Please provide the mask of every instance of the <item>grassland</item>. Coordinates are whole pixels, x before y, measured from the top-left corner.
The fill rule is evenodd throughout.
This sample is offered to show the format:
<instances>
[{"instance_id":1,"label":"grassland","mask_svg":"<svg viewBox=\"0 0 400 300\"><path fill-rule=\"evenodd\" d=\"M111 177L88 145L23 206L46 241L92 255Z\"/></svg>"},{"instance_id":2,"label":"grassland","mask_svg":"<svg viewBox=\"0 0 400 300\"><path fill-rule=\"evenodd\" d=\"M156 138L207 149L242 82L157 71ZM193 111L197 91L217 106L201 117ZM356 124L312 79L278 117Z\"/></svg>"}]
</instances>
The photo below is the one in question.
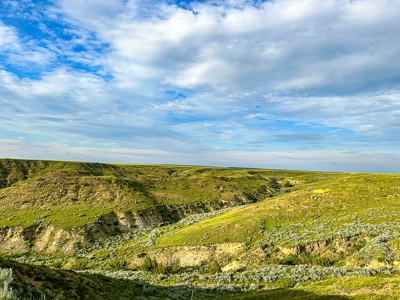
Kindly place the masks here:
<instances>
[{"instance_id":1,"label":"grassland","mask_svg":"<svg viewBox=\"0 0 400 300\"><path fill-rule=\"evenodd\" d=\"M38 222L69 230L84 225L97 224L101 216L111 212L139 212L148 211L163 214L161 222L128 232L114 232L104 241L94 241L72 253L35 251L33 246L27 251L9 256L14 262L5 259L2 266L13 265L16 270L46 265L56 269L40 269L49 275L36 284L15 275L16 283L22 291L28 286L39 293L51 296L57 288L39 289L54 277L70 277L74 284L68 289L79 290L81 281L104 292L104 299L108 299L107 290L123 288L127 293L116 294L121 299L189 299L193 290L196 299L398 299L400 279L400 175L391 174L338 173L188 166L95 164L44 161L0 160L0 227L17 225L25 227ZM71 273L61 269L86 271L82 273ZM84 299L82 294L69 297ZM87 299L95 299L93 293Z\"/></svg>"},{"instance_id":2,"label":"grassland","mask_svg":"<svg viewBox=\"0 0 400 300\"><path fill-rule=\"evenodd\" d=\"M309 282L296 287L286 287L287 282L283 281L278 282L275 289L262 291L232 292L209 288L198 288L187 284L176 287L168 287L148 284L139 280L113 278L97 274L78 273L64 270L52 269L41 266L28 265L6 260L0 259L0 268L12 269L15 279L11 286L20 299L147 299L238 299L283 299L291 299L304 300L309 299L340 300L351 299L358 300L381 299L399 299L400 275L350 276L325 280L317 282Z\"/></svg>"},{"instance_id":3,"label":"grassland","mask_svg":"<svg viewBox=\"0 0 400 300\"><path fill-rule=\"evenodd\" d=\"M66 228L93 223L98 216L113 211L138 211L151 208L161 204L170 205L182 205L205 201L233 202L239 197L245 201L250 202L262 200L277 192L273 188L267 187L263 190L258 190L268 182L268 177L281 175L286 172L272 171L262 171L251 173L250 170L176 166L114 165L87 163L11 160L0 160L0 182L2 183L0 191L0 227L20 225L26 227L38 220L46 220L57 227Z\"/></svg>"},{"instance_id":4,"label":"grassland","mask_svg":"<svg viewBox=\"0 0 400 300\"><path fill-rule=\"evenodd\" d=\"M291 188L284 193L270 200L244 207L240 207L218 216L195 225L182 228L167 238L161 238L157 241L159 247L182 245L197 245L205 243L232 242L239 241L246 242L250 237L252 241L263 241L268 242L268 238L274 243L284 244L288 246L320 240L324 238L330 238L341 237L346 229L355 223L390 227L390 223L394 225L399 221L400 203L400 175L370 174L341 174L332 179L322 180L301 185ZM194 238L202 236L207 233L212 233L206 241Z\"/></svg>"}]
</instances>

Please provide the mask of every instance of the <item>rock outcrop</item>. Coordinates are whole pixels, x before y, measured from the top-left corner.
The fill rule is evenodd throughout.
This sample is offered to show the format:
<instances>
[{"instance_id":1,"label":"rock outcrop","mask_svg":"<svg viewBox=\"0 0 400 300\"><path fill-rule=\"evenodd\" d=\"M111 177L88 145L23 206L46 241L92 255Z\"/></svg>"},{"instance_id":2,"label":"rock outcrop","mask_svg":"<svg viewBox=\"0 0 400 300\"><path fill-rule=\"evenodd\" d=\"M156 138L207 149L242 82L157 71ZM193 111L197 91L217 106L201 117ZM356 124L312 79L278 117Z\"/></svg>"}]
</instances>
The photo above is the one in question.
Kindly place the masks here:
<instances>
[{"instance_id":1,"label":"rock outcrop","mask_svg":"<svg viewBox=\"0 0 400 300\"><path fill-rule=\"evenodd\" d=\"M102 215L93 223L67 229L58 228L49 223L44 222L25 228L19 226L0 228L0 253L16 254L31 251L45 253L60 253L68 255L75 253L80 249L91 245L97 242L102 243L106 241L109 236L125 232L129 232L156 227L162 223L172 223L192 214L203 213L213 211L224 208L248 203L251 201L244 197L236 197L231 201L204 201L181 205L169 205L163 204L147 209L135 212L130 211L124 212L112 212Z\"/></svg>"}]
</instances>

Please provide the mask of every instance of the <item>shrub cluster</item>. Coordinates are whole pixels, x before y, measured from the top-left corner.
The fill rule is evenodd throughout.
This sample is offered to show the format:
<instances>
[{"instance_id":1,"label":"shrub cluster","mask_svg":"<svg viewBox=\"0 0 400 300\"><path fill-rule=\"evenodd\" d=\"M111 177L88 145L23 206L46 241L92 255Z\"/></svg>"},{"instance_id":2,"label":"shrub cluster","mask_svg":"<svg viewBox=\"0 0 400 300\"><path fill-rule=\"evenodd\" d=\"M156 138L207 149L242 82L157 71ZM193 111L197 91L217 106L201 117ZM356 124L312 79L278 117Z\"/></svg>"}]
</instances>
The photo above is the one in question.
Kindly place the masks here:
<instances>
[{"instance_id":1,"label":"shrub cluster","mask_svg":"<svg viewBox=\"0 0 400 300\"><path fill-rule=\"evenodd\" d=\"M0 299L5 300L16 300L18 299L16 295L14 293L10 285L13 280L12 273L12 269L1 269L0 267Z\"/></svg>"}]
</instances>

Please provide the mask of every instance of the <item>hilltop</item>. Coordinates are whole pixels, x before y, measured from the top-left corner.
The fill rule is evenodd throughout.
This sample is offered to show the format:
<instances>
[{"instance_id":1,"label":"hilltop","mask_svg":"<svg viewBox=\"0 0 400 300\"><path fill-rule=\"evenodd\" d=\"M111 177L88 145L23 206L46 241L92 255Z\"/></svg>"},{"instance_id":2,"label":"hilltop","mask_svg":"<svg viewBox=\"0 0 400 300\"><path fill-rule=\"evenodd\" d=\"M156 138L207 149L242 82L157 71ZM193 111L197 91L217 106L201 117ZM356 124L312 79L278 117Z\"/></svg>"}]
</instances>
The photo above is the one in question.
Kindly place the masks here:
<instances>
[{"instance_id":1,"label":"hilltop","mask_svg":"<svg viewBox=\"0 0 400 300\"><path fill-rule=\"evenodd\" d=\"M168 289L172 292L169 299L187 299L187 294L195 288L198 299L212 299L216 293L224 293L218 298L235 299L263 299L286 298L309 299L325 295L335 295L336 299L367 299L372 295L384 295L385 299L398 296L400 255L400 175L351 173L340 173L160 165L127 165L0 159L0 250L5 256L4 267L8 265L18 270L29 264L52 267L54 271L40 271L56 276L78 276L64 270L85 270L80 276L89 276L95 285L106 277L117 285L129 283L130 297L143 295L143 284L153 292L152 297L164 299ZM36 285L15 275L16 281L24 288ZM37 293L51 295L52 288ZM121 299L129 296L120 294Z\"/></svg>"},{"instance_id":2,"label":"hilltop","mask_svg":"<svg viewBox=\"0 0 400 300\"><path fill-rule=\"evenodd\" d=\"M67 228L79 225L93 223L98 216L113 211L141 211L162 205L181 207L186 205L189 211L192 205L197 212L204 212L210 209L214 210L222 207L259 201L276 193L279 188L279 184L275 183L271 186L268 181L269 177L279 175L279 172L265 171L250 173L246 170L196 167L171 166L131 165L115 165L91 163L16 160L0 160L0 204L2 208L0 216L1 220L0 226L12 226L16 225L27 226L32 225L34 221L45 219L51 224L63 228ZM211 208L202 208L206 203ZM179 219L181 216L170 216Z\"/></svg>"}]
</instances>

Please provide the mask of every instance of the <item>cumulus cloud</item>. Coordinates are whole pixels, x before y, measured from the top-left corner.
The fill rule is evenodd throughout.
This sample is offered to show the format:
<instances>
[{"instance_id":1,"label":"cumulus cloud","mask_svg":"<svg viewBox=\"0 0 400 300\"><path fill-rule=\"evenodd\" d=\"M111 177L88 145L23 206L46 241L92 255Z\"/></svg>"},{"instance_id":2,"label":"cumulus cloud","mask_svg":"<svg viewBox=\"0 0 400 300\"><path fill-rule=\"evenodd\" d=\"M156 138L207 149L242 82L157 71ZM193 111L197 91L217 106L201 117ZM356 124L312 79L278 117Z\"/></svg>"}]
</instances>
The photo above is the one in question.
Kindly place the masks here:
<instances>
[{"instance_id":1,"label":"cumulus cloud","mask_svg":"<svg viewBox=\"0 0 400 300\"><path fill-rule=\"evenodd\" d=\"M143 4L137 1L119 2L110 10L98 8L112 4L106 1L97 3L87 2L82 9L74 9L83 6L73 1L61 1L61 9L73 22L96 32L100 38L109 43L112 52L109 57L109 66L122 81L128 78L145 78L151 81L188 89L204 88L237 93L256 91L261 97L271 93L288 94L298 94L339 95L357 93L374 92L397 87L399 49L395 45L399 38L394 24L399 23L396 12L400 7L399 1L320 1L312 0L296 1L287 0L262 3L256 7L250 1L240 1L234 5L226 0L218 4L194 2L189 9L165 4L156 5L149 17L142 19L137 16L137 7ZM86 14L86 10L93 10L95 14ZM90 17L83 18L83 14Z\"/></svg>"},{"instance_id":2,"label":"cumulus cloud","mask_svg":"<svg viewBox=\"0 0 400 300\"><path fill-rule=\"evenodd\" d=\"M11 27L5 26L0 20L0 49L3 51L7 51L14 50L19 48L18 40L16 32Z\"/></svg>"},{"instance_id":3,"label":"cumulus cloud","mask_svg":"<svg viewBox=\"0 0 400 300\"><path fill-rule=\"evenodd\" d=\"M112 0L92 1L60 0L41 5L30 2L5 1L2 5L6 12L0 27L0 50L4 63L0 68L0 99L3 137L8 138L15 133L43 140L43 132L50 132L52 141L67 140L67 148L81 139L89 143L112 142L123 148L165 151L162 156L169 163L168 156L189 154L193 162L207 162L200 152L219 158L211 163L225 162L224 158L236 159L232 153L241 157L240 161L245 162L244 156L257 150L275 157L279 151L292 151L292 156L299 155L305 163L304 149L321 161L322 156L332 152L344 164L343 150L361 152L366 148L379 152L396 151L398 144L393 137L399 136L400 104L400 38L398 34L400 5L399 0L326 0L288 0L266 1L228 0L176 3L172 1ZM39 36L6 23L10 19L27 21L38 29ZM293 161L285 161L290 169ZM351 165L361 169L362 163ZM36 69L36 76L29 75Z\"/></svg>"},{"instance_id":4,"label":"cumulus cloud","mask_svg":"<svg viewBox=\"0 0 400 300\"><path fill-rule=\"evenodd\" d=\"M272 91L278 92L299 91L310 92L317 87L330 94L342 93L334 89L338 84L354 92L364 91L366 84L373 82L376 90L380 78L388 79L397 73L398 61L393 59L399 56L399 50L392 45L399 39L394 24L398 23L395 11L400 8L398 1L322 1L310 0L298 1L284 0L264 3L256 7L247 1L239 7L233 7L223 2L218 6L207 3L193 3L190 9L163 4L156 5L151 15L146 19L137 18L137 7L143 4L137 1L119 2L89 2L61 1L61 8L74 22L96 32L100 38L109 43L116 55L133 64L145 64L158 70L159 75L167 77L165 81L184 88L194 88L206 84L214 88L237 89L258 88L261 92ZM365 77L376 74L366 83ZM114 9L105 9L111 5ZM377 68L385 74L377 72Z\"/></svg>"}]
</instances>

